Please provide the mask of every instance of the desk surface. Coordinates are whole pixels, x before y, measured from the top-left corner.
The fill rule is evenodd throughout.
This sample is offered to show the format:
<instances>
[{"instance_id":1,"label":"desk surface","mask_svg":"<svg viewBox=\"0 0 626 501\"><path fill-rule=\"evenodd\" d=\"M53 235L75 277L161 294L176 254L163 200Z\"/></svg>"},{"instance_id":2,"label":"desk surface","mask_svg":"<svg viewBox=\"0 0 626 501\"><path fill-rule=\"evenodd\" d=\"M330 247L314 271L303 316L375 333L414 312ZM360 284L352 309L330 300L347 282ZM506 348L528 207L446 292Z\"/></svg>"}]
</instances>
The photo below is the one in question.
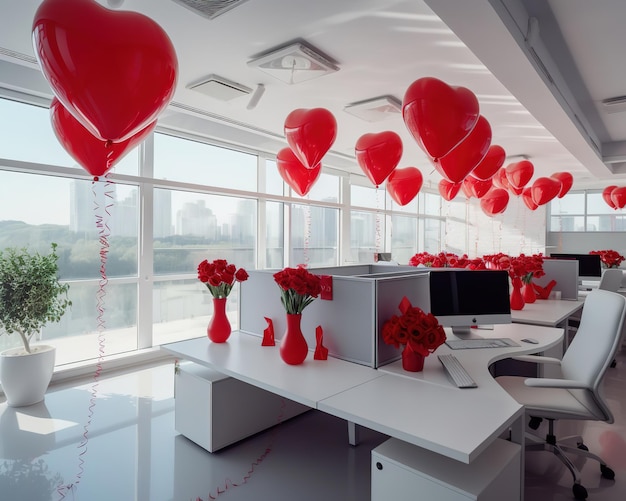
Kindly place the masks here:
<instances>
[{"instance_id":1,"label":"desk surface","mask_svg":"<svg viewBox=\"0 0 626 501\"><path fill-rule=\"evenodd\" d=\"M480 333L485 337L509 337L516 340L526 337L535 337L541 342L537 345L521 343L519 347L459 350L450 350L445 344L426 360L424 372L410 373L401 370L400 360L378 370L333 358L323 361L312 360L312 351L303 365L289 366L280 359L278 347L261 347L261 337L235 331L226 344L211 343L206 337L164 345L163 349L175 355L195 362L290 399L463 462L469 463L502 432L524 413L522 406L512 399L493 379L488 370L489 363L510 355L542 351L561 342L563 329L508 323ZM436 355L453 351L478 385L477 389L459 389L448 380Z\"/></svg>"},{"instance_id":2,"label":"desk surface","mask_svg":"<svg viewBox=\"0 0 626 501\"><path fill-rule=\"evenodd\" d=\"M512 310L511 315L513 322L554 327L558 326L569 317L581 310L584 304L584 299L574 300L538 300L534 303L527 303L522 310Z\"/></svg>"}]
</instances>

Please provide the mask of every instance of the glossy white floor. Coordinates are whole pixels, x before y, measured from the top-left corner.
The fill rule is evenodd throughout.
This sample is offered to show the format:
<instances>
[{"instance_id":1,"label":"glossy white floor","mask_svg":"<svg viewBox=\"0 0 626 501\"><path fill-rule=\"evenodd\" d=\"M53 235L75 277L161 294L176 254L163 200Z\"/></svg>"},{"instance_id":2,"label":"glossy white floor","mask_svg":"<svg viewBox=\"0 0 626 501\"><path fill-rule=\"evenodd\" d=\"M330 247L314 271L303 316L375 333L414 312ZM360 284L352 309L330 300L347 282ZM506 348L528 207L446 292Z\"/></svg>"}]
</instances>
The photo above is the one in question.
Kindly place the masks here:
<instances>
[{"instance_id":1,"label":"glossy white floor","mask_svg":"<svg viewBox=\"0 0 626 501\"><path fill-rule=\"evenodd\" d=\"M173 364L166 364L101 379L96 383L91 379L71 387L51 387L43 403L24 408L10 408L0 402L0 501L86 500L149 501L245 500L364 501L369 500L370 450L387 438L377 433L362 429L361 444L356 447L348 446L346 425L343 421L312 411L215 454L210 454L176 433L174 427ZM606 389L616 416L616 424L586 424L566 427L567 433L582 431L591 450L603 456L616 472L616 481L601 479L597 464L580 462L590 501L620 501L626 498L626 354L620 353L617 368L610 370L606 382ZM526 500L572 500L570 475L557 460L544 453L529 453L527 458Z\"/></svg>"}]
</instances>

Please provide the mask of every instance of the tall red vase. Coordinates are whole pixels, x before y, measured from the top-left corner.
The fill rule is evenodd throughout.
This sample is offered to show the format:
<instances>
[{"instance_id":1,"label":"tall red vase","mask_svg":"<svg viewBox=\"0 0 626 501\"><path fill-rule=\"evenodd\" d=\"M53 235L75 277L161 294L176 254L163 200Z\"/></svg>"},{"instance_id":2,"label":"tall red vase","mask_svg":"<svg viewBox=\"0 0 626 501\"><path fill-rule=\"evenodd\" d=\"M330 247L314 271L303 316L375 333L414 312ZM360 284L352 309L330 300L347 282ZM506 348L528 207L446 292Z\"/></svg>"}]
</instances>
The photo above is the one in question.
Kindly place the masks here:
<instances>
[{"instance_id":1,"label":"tall red vase","mask_svg":"<svg viewBox=\"0 0 626 501\"><path fill-rule=\"evenodd\" d=\"M290 365L298 365L304 362L308 353L308 346L301 329L301 314L286 314L287 324L286 330L280 345L280 355L284 362Z\"/></svg>"},{"instance_id":2,"label":"tall red vase","mask_svg":"<svg viewBox=\"0 0 626 501\"><path fill-rule=\"evenodd\" d=\"M423 370L425 360L425 356L413 350L407 342L402 352L402 366L404 370L412 372L419 372Z\"/></svg>"},{"instance_id":3,"label":"tall red vase","mask_svg":"<svg viewBox=\"0 0 626 501\"><path fill-rule=\"evenodd\" d=\"M537 299L537 295L532 283L533 282L528 282L523 285L522 290L523 299L525 304L534 303Z\"/></svg>"},{"instance_id":4,"label":"tall red vase","mask_svg":"<svg viewBox=\"0 0 626 501\"><path fill-rule=\"evenodd\" d=\"M513 310L521 310L524 308L525 304L521 289L522 287L522 282L520 278L516 278L512 280L512 289L510 297L510 308Z\"/></svg>"},{"instance_id":5,"label":"tall red vase","mask_svg":"<svg viewBox=\"0 0 626 501\"><path fill-rule=\"evenodd\" d=\"M227 298L213 298L213 305L214 309L212 318L207 328L207 334L210 340L216 343L222 343L227 341L231 333L231 326L226 313L226 306Z\"/></svg>"}]
</instances>

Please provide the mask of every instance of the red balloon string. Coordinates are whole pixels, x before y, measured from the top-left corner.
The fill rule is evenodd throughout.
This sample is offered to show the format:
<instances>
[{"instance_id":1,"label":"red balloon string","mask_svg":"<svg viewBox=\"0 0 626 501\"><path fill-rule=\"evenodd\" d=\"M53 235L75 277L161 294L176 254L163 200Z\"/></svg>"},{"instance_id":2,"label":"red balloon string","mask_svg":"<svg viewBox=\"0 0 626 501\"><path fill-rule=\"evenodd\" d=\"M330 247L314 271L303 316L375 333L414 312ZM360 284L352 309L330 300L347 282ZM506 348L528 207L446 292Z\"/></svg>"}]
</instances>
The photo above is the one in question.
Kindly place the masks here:
<instances>
[{"instance_id":1,"label":"red balloon string","mask_svg":"<svg viewBox=\"0 0 626 501\"><path fill-rule=\"evenodd\" d=\"M255 471L255 468L259 466L268 456L272 451L275 438L278 431L278 425L284 421L286 405L286 401L283 397L281 400L281 407L275 425L272 430L269 444L261 454L251 463L250 467L239 482L234 482L229 478L225 478L223 482L220 486L216 487L214 491L209 492L207 500L215 500L220 495L225 493L230 488L238 487L247 483L251 478ZM197 497L195 501L204 501L202 497Z\"/></svg>"},{"instance_id":2,"label":"red balloon string","mask_svg":"<svg viewBox=\"0 0 626 501\"><path fill-rule=\"evenodd\" d=\"M376 198L376 210L375 233L375 250L377 253L381 251L381 241L382 243L381 229L382 225L381 220L381 202L380 191L378 187L375 188Z\"/></svg>"},{"instance_id":3,"label":"red balloon string","mask_svg":"<svg viewBox=\"0 0 626 501\"><path fill-rule=\"evenodd\" d=\"M310 260L309 250L311 235L311 209L310 205L306 205L304 213L305 218L304 239L304 250L303 248L304 256L304 264L307 268Z\"/></svg>"},{"instance_id":4,"label":"red balloon string","mask_svg":"<svg viewBox=\"0 0 626 501\"><path fill-rule=\"evenodd\" d=\"M77 472L72 483L59 486L57 490L60 501L64 499L67 492L74 492L81 480L85 470L84 466L89 440L89 434L94 414L98 392L99 383L105 351L105 320L104 320L106 288L108 281L106 270L107 259L109 248L109 240L110 232L109 221L113 198L112 182L108 178L108 173L104 175L103 203L99 205L96 187L96 181L92 182L92 190L94 202L94 211L100 246L100 277L98 289L96 293L98 357L96 367L92 379L86 422L83 427L83 439L77 447L79 451Z\"/></svg>"}]
</instances>

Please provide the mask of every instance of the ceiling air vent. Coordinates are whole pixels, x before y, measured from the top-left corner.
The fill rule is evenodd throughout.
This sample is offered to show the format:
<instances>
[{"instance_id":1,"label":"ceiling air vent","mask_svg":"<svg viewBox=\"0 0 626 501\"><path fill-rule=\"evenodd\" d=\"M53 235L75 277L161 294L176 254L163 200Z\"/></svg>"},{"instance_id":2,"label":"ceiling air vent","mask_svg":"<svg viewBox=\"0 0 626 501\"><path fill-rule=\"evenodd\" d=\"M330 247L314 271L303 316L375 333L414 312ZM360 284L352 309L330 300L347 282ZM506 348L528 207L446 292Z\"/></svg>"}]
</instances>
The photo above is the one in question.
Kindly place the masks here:
<instances>
[{"instance_id":1,"label":"ceiling air vent","mask_svg":"<svg viewBox=\"0 0 626 501\"><path fill-rule=\"evenodd\" d=\"M250 94L252 89L243 85L226 79L213 74L210 74L207 78L200 82L188 86L188 88L204 94L215 99L223 101L228 101L244 95Z\"/></svg>"},{"instance_id":2,"label":"ceiling air vent","mask_svg":"<svg viewBox=\"0 0 626 501\"><path fill-rule=\"evenodd\" d=\"M623 96L618 96L610 98L605 99L601 101L602 106L605 112L610 113L616 113L626 111L626 96L622 95Z\"/></svg>"},{"instance_id":3,"label":"ceiling air vent","mask_svg":"<svg viewBox=\"0 0 626 501\"><path fill-rule=\"evenodd\" d=\"M209 19L214 19L219 16L241 4L248 0L173 0L174 2L182 5L202 16Z\"/></svg>"}]
</instances>

